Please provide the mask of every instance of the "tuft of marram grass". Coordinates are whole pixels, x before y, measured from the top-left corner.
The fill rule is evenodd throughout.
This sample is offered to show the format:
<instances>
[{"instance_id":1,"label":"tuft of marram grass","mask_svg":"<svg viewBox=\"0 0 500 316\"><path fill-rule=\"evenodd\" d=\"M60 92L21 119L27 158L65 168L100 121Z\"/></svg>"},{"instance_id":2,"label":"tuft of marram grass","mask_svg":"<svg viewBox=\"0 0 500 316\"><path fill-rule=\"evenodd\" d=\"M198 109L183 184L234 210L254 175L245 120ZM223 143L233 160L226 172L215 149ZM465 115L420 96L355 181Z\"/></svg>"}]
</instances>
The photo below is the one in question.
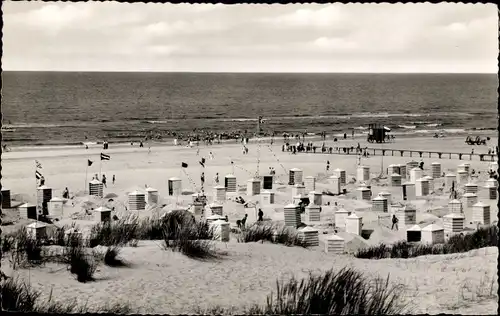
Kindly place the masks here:
<instances>
[{"instance_id":1,"label":"tuft of marram grass","mask_svg":"<svg viewBox=\"0 0 500 316\"><path fill-rule=\"evenodd\" d=\"M467 252L476 249L487 247L498 247L498 226L489 226L479 229L472 234L456 235L451 237L443 244L412 244L405 241L400 241L390 246L383 244L361 249L354 255L358 258L369 259L398 258L410 258L427 255L432 255L458 253Z\"/></svg>"},{"instance_id":2,"label":"tuft of marram grass","mask_svg":"<svg viewBox=\"0 0 500 316\"><path fill-rule=\"evenodd\" d=\"M127 265L122 261L122 260L118 258L118 256L120 252L120 248L116 246L110 246L106 251L104 255L104 261L105 265L112 267L123 267Z\"/></svg>"},{"instance_id":3,"label":"tuft of marram grass","mask_svg":"<svg viewBox=\"0 0 500 316\"><path fill-rule=\"evenodd\" d=\"M297 246L306 248L308 247L307 243L303 240L296 230L289 227L278 226L278 225L271 223L256 223L241 232L237 238L238 242L244 243L251 242L261 242L266 241L274 243L282 244L288 246Z\"/></svg>"}]
</instances>

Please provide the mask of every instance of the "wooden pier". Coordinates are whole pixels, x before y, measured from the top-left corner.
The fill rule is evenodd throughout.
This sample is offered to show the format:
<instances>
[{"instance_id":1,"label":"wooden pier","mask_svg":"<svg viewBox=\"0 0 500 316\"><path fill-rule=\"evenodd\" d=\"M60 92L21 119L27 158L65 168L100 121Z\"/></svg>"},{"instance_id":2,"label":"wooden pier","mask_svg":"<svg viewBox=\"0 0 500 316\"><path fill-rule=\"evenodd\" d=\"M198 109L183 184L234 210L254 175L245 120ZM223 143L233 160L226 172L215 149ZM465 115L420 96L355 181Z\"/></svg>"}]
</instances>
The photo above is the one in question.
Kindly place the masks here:
<instances>
[{"instance_id":1,"label":"wooden pier","mask_svg":"<svg viewBox=\"0 0 500 316\"><path fill-rule=\"evenodd\" d=\"M394 149L390 148L362 148L362 153L366 152L371 156L389 156L406 157L429 158L448 159L471 160L476 157L481 161L498 161L498 156L494 154L461 153L453 152L423 151L425 150ZM321 147L316 148L316 154L328 154L351 155L357 156L359 153L355 147L338 147L336 150L321 152ZM315 153L310 151L307 153Z\"/></svg>"}]
</instances>

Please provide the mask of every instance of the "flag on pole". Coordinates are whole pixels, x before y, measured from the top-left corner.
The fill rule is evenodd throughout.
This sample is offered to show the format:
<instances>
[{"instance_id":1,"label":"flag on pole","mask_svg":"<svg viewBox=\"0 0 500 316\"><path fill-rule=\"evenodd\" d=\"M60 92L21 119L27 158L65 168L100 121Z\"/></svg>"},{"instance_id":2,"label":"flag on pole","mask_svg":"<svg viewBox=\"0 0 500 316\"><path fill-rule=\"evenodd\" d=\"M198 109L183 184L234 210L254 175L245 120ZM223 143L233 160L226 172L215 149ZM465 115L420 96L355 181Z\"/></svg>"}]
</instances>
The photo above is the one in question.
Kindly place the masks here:
<instances>
[{"instance_id":1,"label":"flag on pole","mask_svg":"<svg viewBox=\"0 0 500 316\"><path fill-rule=\"evenodd\" d=\"M41 169L42 169L42 167L41 163L37 160L35 160L36 168Z\"/></svg>"},{"instance_id":2,"label":"flag on pole","mask_svg":"<svg viewBox=\"0 0 500 316\"><path fill-rule=\"evenodd\" d=\"M100 159L103 160L110 160L110 156L106 154L101 153L100 155Z\"/></svg>"},{"instance_id":3,"label":"flag on pole","mask_svg":"<svg viewBox=\"0 0 500 316\"><path fill-rule=\"evenodd\" d=\"M181 164L182 168L187 168L188 166L188 164L183 162L182 161L182 166Z\"/></svg>"},{"instance_id":4,"label":"flag on pole","mask_svg":"<svg viewBox=\"0 0 500 316\"><path fill-rule=\"evenodd\" d=\"M36 175L36 179L39 180L44 176L37 170L35 174Z\"/></svg>"},{"instance_id":5,"label":"flag on pole","mask_svg":"<svg viewBox=\"0 0 500 316\"><path fill-rule=\"evenodd\" d=\"M202 158L200 162L199 162L202 167L205 167L205 158Z\"/></svg>"},{"instance_id":6,"label":"flag on pole","mask_svg":"<svg viewBox=\"0 0 500 316\"><path fill-rule=\"evenodd\" d=\"M93 163L94 162L88 159L88 166L91 166Z\"/></svg>"}]
</instances>

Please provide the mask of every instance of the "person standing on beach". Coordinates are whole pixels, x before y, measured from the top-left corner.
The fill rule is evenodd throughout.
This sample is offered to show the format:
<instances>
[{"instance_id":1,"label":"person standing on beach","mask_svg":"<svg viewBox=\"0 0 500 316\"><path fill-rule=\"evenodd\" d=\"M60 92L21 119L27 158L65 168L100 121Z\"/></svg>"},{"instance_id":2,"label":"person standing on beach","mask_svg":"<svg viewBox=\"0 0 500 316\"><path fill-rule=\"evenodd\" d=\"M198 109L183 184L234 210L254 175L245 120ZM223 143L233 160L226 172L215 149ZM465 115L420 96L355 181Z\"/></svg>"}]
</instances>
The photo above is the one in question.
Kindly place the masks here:
<instances>
[{"instance_id":1,"label":"person standing on beach","mask_svg":"<svg viewBox=\"0 0 500 316\"><path fill-rule=\"evenodd\" d=\"M262 209L259 208L258 215L258 221L263 221L263 213Z\"/></svg>"},{"instance_id":2,"label":"person standing on beach","mask_svg":"<svg viewBox=\"0 0 500 316\"><path fill-rule=\"evenodd\" d=\"M326 168L326 172L328 173L330 167L330 163L327 159Z\"/></svg>"},{"instance_id":3,"label":"person standing on beach","mask_svg":"<svg viewBox=\"0 0 500 316\"><path fill-rule=\"evenodd\" d=\"M398 229L398 218L396 217L397 216L393 214L392 221L392 225L391 230L395 229L394 228L395 226L397 231Z\"/></svg>"},{"instance_id":4,"label":"person standing on beach","mask_svg":"<svg viewBox=\"0 0 500 316\"><path fill-rule=\"evenodd\" d=\"M220 174L216 173L215 179L214 179L216 184L219 184L219 175Z\"/></svg>"},{"instance_id":5,"label":"person standing on beach","mask_svg":"<svg viewBox=\"0 0 500 316\"><path fill-rule=\"evenodd\" d=\"M106 177L103 173L102 178L102 184L103 184L105 188L107 188L106 181Z\"/></svg>"},{"instance_id":6,"label":"person standing on beach","mask_svg":"<svg viewBox=\"0 0 500 316\"><path fill-rule=\"evenodd\" d=\"M201 186L203 190L205 180L205 176L203 171L201 174L200 180L201 178Z\"/></svg>"},{"instance_id":7,"label":"person standing on beach","mask_svg":"<svg viewBox=\"0 0 500 316\"><path fill-rule=\"evenodd\" d=\"M115 176L113 173L112 179L112 183L114 186L115 182Z\"/></svg>"}]
</instances>

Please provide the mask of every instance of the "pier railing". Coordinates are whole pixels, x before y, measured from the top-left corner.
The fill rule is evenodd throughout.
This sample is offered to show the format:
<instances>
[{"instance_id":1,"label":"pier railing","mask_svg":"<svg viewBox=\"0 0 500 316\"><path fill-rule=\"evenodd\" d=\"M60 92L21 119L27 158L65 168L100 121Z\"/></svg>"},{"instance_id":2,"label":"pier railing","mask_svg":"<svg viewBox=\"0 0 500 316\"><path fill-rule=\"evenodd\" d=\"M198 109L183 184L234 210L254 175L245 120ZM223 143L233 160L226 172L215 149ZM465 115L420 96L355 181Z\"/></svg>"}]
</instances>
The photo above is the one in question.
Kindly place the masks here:
<instances>
[{"instance_id":1,"label":"pier railing","mask_svg":"<svg viewBox=\"0 0 500 316\"><path fill-rule=\"evenodd\" d=\"M308 153L351 155L357 155L365 153L365 152L371 156L391 156L410 157L427 158L450 159L460 159L458 160L466 159L471 160L475 157L482 161L498 161L498 156L495 154L462 153L456 152L427 151L423 150L396 149L388 148L361 148L361 151L355 149L357 147L338 147L330 152L329 150L322 152L321 148L316 148L316 152L309 151Z\"/></svg>"}]
</instances>

